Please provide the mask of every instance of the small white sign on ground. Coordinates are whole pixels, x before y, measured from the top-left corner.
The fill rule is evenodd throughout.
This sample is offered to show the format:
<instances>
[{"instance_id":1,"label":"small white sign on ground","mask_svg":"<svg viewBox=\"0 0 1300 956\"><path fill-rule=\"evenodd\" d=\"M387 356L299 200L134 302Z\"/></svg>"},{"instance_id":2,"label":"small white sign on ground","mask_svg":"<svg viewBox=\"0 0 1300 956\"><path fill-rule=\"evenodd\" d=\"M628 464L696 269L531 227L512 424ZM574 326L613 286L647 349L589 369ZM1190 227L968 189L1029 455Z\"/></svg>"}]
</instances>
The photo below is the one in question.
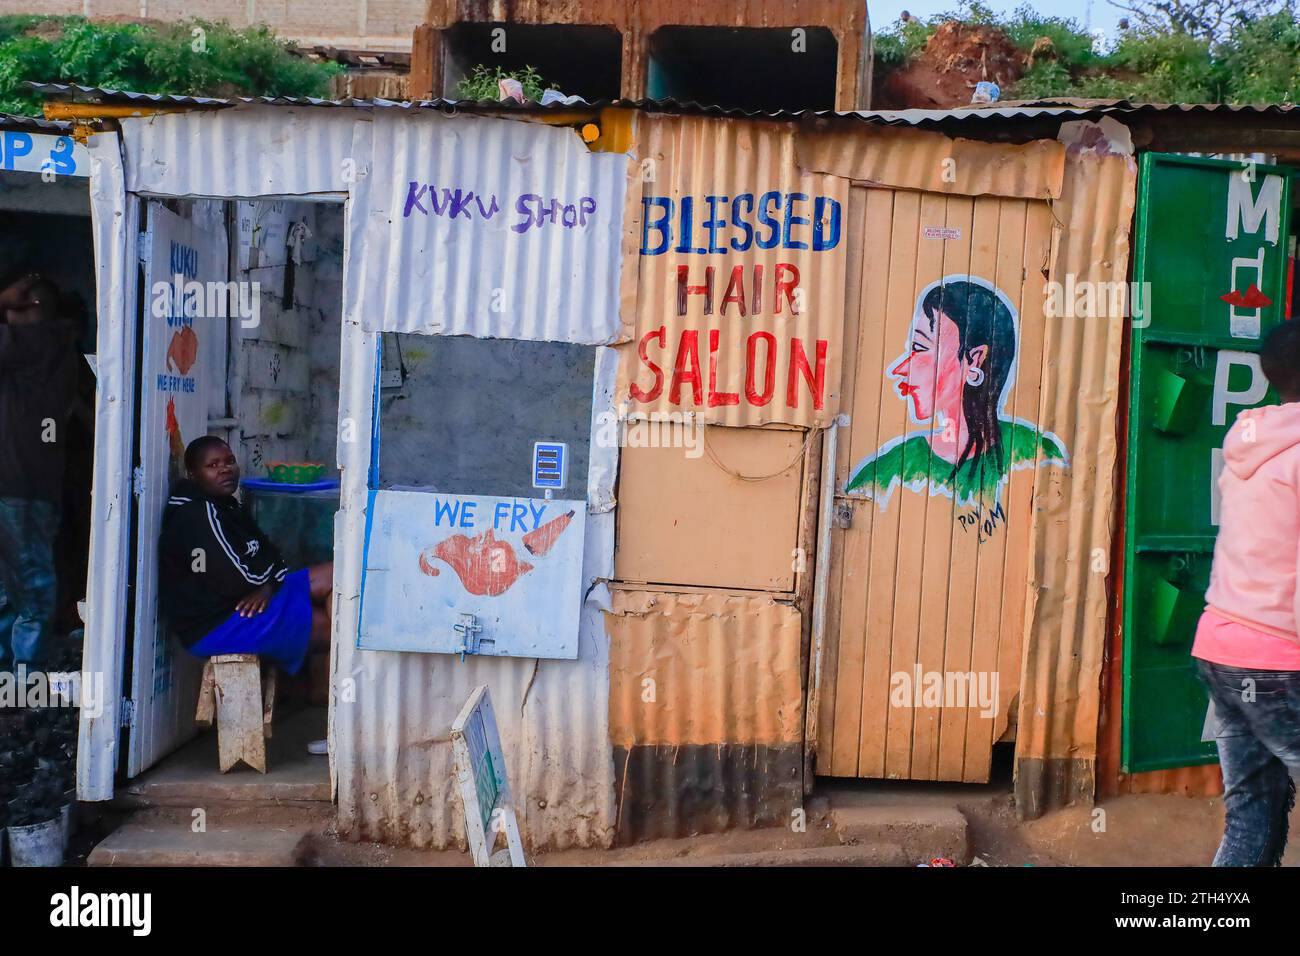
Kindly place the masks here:
<instances>
[{"instance_id":1,"label":"small white sign on ground","mask_svg":"<svg viewBox=\"0 0 1300 956\"><path fill-rule=\"evenodd\" d=\"M474 691L453 724L451 731L454 755L454 771L461 796L470 848L476 866L526 866L497 726L487 686L481 684ZM505 833L508 850L493 855L498 833Z\"/></svg>"}]
</instances>

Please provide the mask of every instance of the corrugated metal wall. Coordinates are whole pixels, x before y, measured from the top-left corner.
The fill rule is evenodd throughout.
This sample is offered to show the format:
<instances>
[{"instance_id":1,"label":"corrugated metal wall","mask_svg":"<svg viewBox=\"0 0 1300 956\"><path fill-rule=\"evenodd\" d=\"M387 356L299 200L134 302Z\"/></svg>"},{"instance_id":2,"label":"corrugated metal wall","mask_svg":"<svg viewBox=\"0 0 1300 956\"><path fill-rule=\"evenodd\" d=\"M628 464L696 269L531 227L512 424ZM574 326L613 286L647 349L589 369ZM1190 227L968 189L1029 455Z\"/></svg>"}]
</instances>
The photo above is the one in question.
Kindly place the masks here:
<instances>
[{"instance_id":1,"label":"corrugated metal wall","mask_svg":"<svg viewBox=\"0 0 1300 956\"><path fill-rule=\"evenodd\" d=\"M605 589L597 587L582 607L577 660L541 660L365 651L346 639L334 642L330 735L340 831L345 837L430 848L466 845L462 809L454 794L449 726L476 685L487 684L493 699L524 842L531 850L608 845L614 838L614 767L609 743L608 642L603 615ZM343 363L340 418L357 422L357 441L340 443L343 509L336 520L335 634L357 634L362 553L355 546L364 529L373 370L363 362ZM611 577L613 549L612 462L593 460L582 579ZM602 349L598 356L596 409L608 409L612 393L614 353ZM374 334L344 320L344 355L374 354ZM354 314L359 289L345 280L345 315Z\"/></svg>"},{"instance_id":2,"label":"corrugated metal wall","mask_svg":"<svg viewBox=\"0 0 1300 956\"><path fill-rule=\"evenodd\" d=\"M838 411L845 268L843 211L847 200L847 181L839 177L802 171L796 164L794 127L787 123L681 116L649 116L638 124L638 160L643 204L637 219L646 253L624 261L624 267L638 269L639 281L635 346L624 349L619 392L632 414L689 412L710 423L734 426L779 422L800 425L827 424ZM818 345L824 344L824 385L820 399L795 365L795 344L810 370L819 364ZM796 284L778 298L778 276ZM821 229L827 248L816 250L814 228ZM771 228L773 244L760 249L760 235ZM757 221L764 210L776 222L772 228ZM715 216L716 232L707 232L701 223ZM779 195L776 207L761 197ZM819 208L824 222L813 223ZM683 280L691 294L678 289Z\"/></svg>"},{"instance_id":3,"label":"corrugated metal wall","mask_svg":"<svg viewBox=\"0 0 1300 956\"><path fill-rule=\"evenodd\" d=\"M622 345L618 395L629 415L675 423L671 435L692 437L705 445L631 449L623 457L614 610L608 616L612 654L611 745L617 782L618 838L623 841L783 823L801 800L804 616L796 598L811 562L806 500L815 472L815 432L760 423L805 424L832 419L838 407L838 366L843 337L846 180L797 168L792 124L653 115L638 123L637 165L643 199L671 201L673 240L661 254L632 252L623 269L638 272L637 327L633 340ZM804 248L785 248L779 228L770 247L759 249L725 208L715 212L721 223L711 241L705 238L706 195L722 202L767 192L800 193L793 236ZM802 378L798 408L787 403L788 359L796 339L810 359L825 354L824 407L814 408ZM767 403L746 399L748 338L758 331L780 348ZM772 281L782 261L799 269L799 313L774 315ZM814 251L811 220L818 195L839 204L836 242ZM692 285L703 284L713 269L713 299L698 293L679 299L678 270L685 267ZM639 399L630 386L653 387L645 355L663 368L662 392L654 399ZM746 308L720 306L735 271L744 274ZM699 377L700 399L686 384L677 403L670 399L675 372L688 377L693 366ZM693 238L682 238L683 197L694 197ZM762 308L751 309L755 268L763 269ZM698 360L674 357L691 335L698 344ZM655 681L655 701L641 699L647 678ZM704 399L713 392L734 394L734 404ZM765 356L759 347L756 379L761 388ZM830 202L824 202L824 236L830 236ZM740 220L755 214L742 206Z\"/></svg>"},{"instance_id":4,"label":"corrugated metal wall","mask_svg":"<svg viewBox=\"0 0 1300 956\"><path fill-rule=\"evenodd\" d=\"M524 841L531 850L610 844L614 836L613 765L608 736L608 641L601 612L607 590L595 585L582 606L576 661L540 660L361 651L349 640L336 640L333 661L331 732L340 831L350 837L425 847L465 845L462 810L454 795L449 726L475 686L487 683L494 702ZM369 247L364 244L373 178L361 177L353 187L349 212L349 250L362 250L345 264L343 352L340 421L355 424L355 441L339 441L342 510L336 522L335 634L357 635L370 458L377 333L366 328L391 277L385 270L391 252L400 262L407 252ZM598 440L599 416L612 412L616 353L605 347L597 350L582 581L591 582L613 576L613 489L618 449ZM487 130L496 150L492 162L509 155L527 163L537 127L505 122L519 134L517 150ZM417 283L405 303L422 314L439 309L439 288ZM616 274L622 250L616 242L598 251L615 265L589 264L593 276ZM353 142L358 155L381 157L366 128ZM521 297L543 294L535 276L515 290ZM599 197L607 207L622 210L622 177L618 178L619 195ZM540 165L538 175L582 175ZM576 164L609 157L585 153L570 158ZM407 315L386 316L393 325L409 322ZM619 322L617 313L597 320L606 326ZM546 129L547 134L574 137L573 131ZM562 260L557 272L574 274ZM540 338L547 330L532 326Z\"/></svg>"},{"instance_id":5,"label":"corrugated metal wall","mask_svg":"<svg viewBox=\"0 0 1300 956\"><path fill-rule=\"evenodd\" d=\"M800 672L799 648L791 641L798 610L754 592L720 597L725 606L702 612L704 657L687 654L681 607L650 624L631 625L637 614L613 615L623 623L609 624L599 587L584 604L577 661L492 660L358 651L347 641L339 641L334 661L333 764L341 829L354 836L426 847L464 844L459 805L450 795L449 724L475 684L489 683L496 704L527 842L534 848L608 844L615 839L618 816L618 746L644 739L659 769L638 770L644 806L666 808L660 796L679 801L683 779L658 773L672 762L659 716L629 713L625 685L609 696L610 630L627 627L628 646L617 651L621 673L640 676L651 665L676 674L685 660L707 661L678 699L717 714L718 702L696 691L736 666L720 648L757 653L756 664L773 672L746 726L717 724L718 735L737 736L750 768L712 792L714 820L766 819L753 808L726 816L759 783L784 794L784 760L759 763L758 747L785 746L791 709L803 706L788 681ZM1035 495L1026 660L1019 714L1018 790L1022 807L1039 809L1063 795L1090 791L1096 746L1097 682L1105 633L1106 573L1090 571L1089 559L1099 547L1109 552L1120 325L1060 320L1044 323L1042 382L1037 421L1064 439L1074 464L1068 477L1052 470ZM183 195L297 195L350 189L349 250L359 250L367 179L345 182L342 159L373 154L369 120L350 111L312 112L312 122L285 131L285 119L300 112L256 108L123 121L131 188ZM1126 157L1084 153L1067 157L1061 198L1052 207L1058 230L1052 277L1125 278L1134 175ZM698 191L720 188L718 157L735 154L753 179L771 175L775 167L754 160L753 137L770 123L696 119L655 120L696 126L691 152ZM366 362L344 362L339 419L357 425L356 441L340 444L344 502L364 501L374 374ZM336 524L336 629L355 634L361 557L351 545L362 538L363 509L345 505ZM614 458L593 462L586 577L612 577ZM352 253L346 268L343 343L347 356L375 355L375 332L364 329L363 262ZM942 218L1028 215L1033 202L935 196L920 201ZM834 349L841 347L843 308L837 305L820 318ZM248 162L229 162L231 142L251 143ZM613 405L613 352L607 354L608 390L597 398ZM726 607L769 606L757 622ZM638 297L664 299L666 288L642 285ZM793 144L787 140L776 154L793 163ZM625 261L621 296L628 302L627 267ZM848 188L833 175L827 189ZM824 294L838 294L828 274ZM780 734L768 734L775 712Z\"/></svg>"},{"instance_id":6,"label":"corrugated metal wall","mask_svg":"<svg viewBox=\"0 0 1300 956\"><path fill-rule=\"evenodd\" d=\"M630 164L625 155L590 152L573 129L476 116L404 115L398 111L379 111L373 116L364 226L356 247L364 250L357 279L370 290L363 325L376 330L604 345L626 337L619 308L624 206Z\"/></svg>"},{"instance_id":7,"label":"corrugated metal wall","mask_svg":"<svg viewBox=\"0 0 1300 956\"><path fill-rule=\"evenodd\" d=\"M1075 464L1069 473L1052 472L1036 489L1026 647L1019 713L1015 785L1018 813L1032 818L1052 807L1093 798L1095 783L1101 672L1107 634L1116 487L1117 423L1124 316L1060 317L1047 321L1045 344L1050 359L1044 369L1041 421L1069 443ZM1104 137L1096 148L1068 150L1061 199L1052 206L1057 226L1051 281L1125 282L1128 277L1130 234L1135 203L1136 169L1132 156L1119 154Z\"/></svg>"},{"instance_id":8,"label":"corrugated metal wall","mask_svg":"<svg viewBox=\"0 0 1300 956\"><path fill-rule=\"evenodd\" d=\"M1023 144L992 143L952 137L908 127L865 125L858 121L818 122L817 131L796 137L798 160L803 168L830 173L860 182L951 195L988 195L1032 199L1053 199L1060 195L1065 153L1062 143L1040 139Z\"/></svg>"},{"instance_id":9,"label":"corrugated metal wall","mask_svg":"<svg viewBox=\"0 0 1300 956\"><path fill-rule=\"evenodd\" d=\"M618 835L621 842L788 822L801 803L802 693L799 665L802 620L797 608L762 594L683 593L619 590L613 592L612 610L607 616L610 639L610 731L616 779Z\"/></svg>"},{"instance_id":10,"label":"corrugated metal wall","mask_svg":"<svg viewBox=\"0 0 1300 956\"><path fill-rule=\"evenodd\" d=\"M350 189L349 172L355 173L366 160L352 149L352 126L359 122L369 125L369 115L354 109L328 110L308 108L243 108L163 114L121 120L128 191L184 196L243 197L303 195L328 192L345 193Z\"/></svg>"},{"instance_id":11,"label":"corrugated metal wall","mask_svg":"<svg viewBox=\"0 0 1300 956\"><path fill-rule=\"evenodd\" d=\"M342 834L420 847L464 846L465 833L451 775L450 724L475 686L486 682L493 696L526 843L533 849L608 844L614 839L614 781L608 717L608 641L602 609L607 605L604 588L596 588L582 609L577 661L491 659L357 650L352 639L336 639L332 662L331 765ZM377 283L389 277L376 269L374 258L388 253L361 240L370 206L368 163L392 163L390 154L376 155L370 112L254 108L161 115L123 120L129 189L174 195L258 196L348 192L339 421L349 438L338 442L342 509L336 519L335 634L356 635L362 555L356 543L363 539L378 333L367 329L362 318L376 315ZM598 447L593 424L592 459L588 473L584 580L612 577L614 484L618 450ZM487 121L474 127L496 135L490 152L508 162L529 152L510 147L510 129L526 144L538 141L538 128L526 123ZM570 276L620 277L620 242L601 246L607 268L590 261L572 270L560 255L547 264ZM616 356L612 349L598 349L593 411L612 408ZM622 219L628 161L620 158L617 172L599 181L618 193L601 198ZM546 174L583 177L582 164L611 159L579 148L564 167L538 166ZM577 308L581 321L618 325L618 300L600 316ZM406 300L420 316L435 312L442 303L435 295ZM535 273L517 291L534 296L548 286ZM413 131L440 119L400 114ZM545 139L577 138L572 130L545 128ZM567 325L553 333L591 338ZM242 148L232 162L232 143ZM553 330L534 329L539 339Z\"/></svg>"}]
</instances>

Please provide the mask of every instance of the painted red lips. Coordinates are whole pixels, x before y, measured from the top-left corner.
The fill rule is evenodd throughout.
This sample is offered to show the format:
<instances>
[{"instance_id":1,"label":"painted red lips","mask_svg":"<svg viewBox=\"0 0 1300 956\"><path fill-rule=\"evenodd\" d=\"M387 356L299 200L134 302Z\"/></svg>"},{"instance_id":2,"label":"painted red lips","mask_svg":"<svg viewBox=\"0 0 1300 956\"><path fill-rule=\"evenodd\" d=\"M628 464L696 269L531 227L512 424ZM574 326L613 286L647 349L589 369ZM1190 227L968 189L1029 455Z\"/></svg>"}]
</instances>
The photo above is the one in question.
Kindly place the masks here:
<instances>
[{"instance_id":1,"label":"painted red lips","mask_svg":"<svg viewBox=\"0 0 1300 956\"><path fill-rule=\"evenodd\" d=\"M1252 309L1259 309L1271 305L1274 301L1263 293L1253 282L1244 293L1236 290L1224 295L1220 296L1221 300L1237 308Z\"/></svg>"}]
</instances>

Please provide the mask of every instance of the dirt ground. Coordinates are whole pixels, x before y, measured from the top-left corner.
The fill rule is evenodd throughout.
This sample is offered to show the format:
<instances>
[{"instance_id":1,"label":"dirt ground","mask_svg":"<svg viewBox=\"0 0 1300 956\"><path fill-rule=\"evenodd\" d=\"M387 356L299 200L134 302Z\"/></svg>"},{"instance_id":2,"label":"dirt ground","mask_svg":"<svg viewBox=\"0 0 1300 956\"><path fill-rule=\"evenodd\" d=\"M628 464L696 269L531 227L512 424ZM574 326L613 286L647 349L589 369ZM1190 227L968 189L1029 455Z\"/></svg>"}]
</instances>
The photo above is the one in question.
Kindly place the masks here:
<instances>
[{"instance_id":1,"label":"dirt ground","mask_svg":"<svg viewBox=\"0 0 1300 956\"><path fill-rule=\"evenodd\" d=\"M953 800L968 820L972 866L1208 867L1222 833L1222 799L1175 795L1130 795L1108 800L1096 807L1075 807L1051 813L1036 821L1018 822L1009 793L976 792ZM834 831L811 818L809 832L797 835L781 829L737 832L656 841L608 850L590 849L545 853L529 859L532 866L649 866L687 863L740 865L747 854L755 865L811 865L804 856L811 848L835 846L838 842ZM468 855L456 852L430 852L334 842L318 850L315 865L469 866ZM1300 845L1293 840L1284 860L1285 866L1300 866ZM827 860L828 865L863 865L851 859ZM926 795L921 804L944 803ZM1300 820L1292 817L1293 835Z\"/></svg>"},{"instance_id":2,"label":"dirt ground","mask_svg":"<svg viewBox=\"0 0 1300 956\"><path fill-rule=\"evenodd\" d=\"M949 21L939 26L921 53L906 65L887 74L882 80L873 105L878 109L932 108L945 109L969 105L976 82L987 80L998 83L1004 94L1024 72L1027 57L1015 49L1006 35L996 28Z\"/></svg>"}]
</instances>

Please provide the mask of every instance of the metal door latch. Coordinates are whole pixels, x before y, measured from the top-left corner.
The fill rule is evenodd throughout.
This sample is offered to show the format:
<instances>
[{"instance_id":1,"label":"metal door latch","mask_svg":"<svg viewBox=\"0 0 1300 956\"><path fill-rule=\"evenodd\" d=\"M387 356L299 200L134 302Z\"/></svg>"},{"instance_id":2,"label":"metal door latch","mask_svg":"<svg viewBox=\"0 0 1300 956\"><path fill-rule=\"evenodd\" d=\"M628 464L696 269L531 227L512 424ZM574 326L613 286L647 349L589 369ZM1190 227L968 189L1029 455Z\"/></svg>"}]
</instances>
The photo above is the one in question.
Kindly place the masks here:
<instances>
[{"instance_id":1,"label":"metal door latch","mask_svg":"<svg viewBox=\"0 0 1300 956\"><path fill-rule=\"evenodd\" d=\"M854 507L850 502L844 501L840 501L836 507L835 520L838 528L847 530L852 527Z\"/></svg>"},{"instance_id":2,"label":"metal door latch","mask_svg":"<svg viewBox=\"0 0 1300 956\"><path fill-rule=\"evenodd\" d=\"M481 638L479 635L483 628L477 622L476 616L471 613L460 613L460 623L453 625L453 629L461 635L461 642L456 652L460 654L460 659L463 663L466 654L478 654L482 644L494 644L493 639Z\"/></svg>"}]
</instances>

